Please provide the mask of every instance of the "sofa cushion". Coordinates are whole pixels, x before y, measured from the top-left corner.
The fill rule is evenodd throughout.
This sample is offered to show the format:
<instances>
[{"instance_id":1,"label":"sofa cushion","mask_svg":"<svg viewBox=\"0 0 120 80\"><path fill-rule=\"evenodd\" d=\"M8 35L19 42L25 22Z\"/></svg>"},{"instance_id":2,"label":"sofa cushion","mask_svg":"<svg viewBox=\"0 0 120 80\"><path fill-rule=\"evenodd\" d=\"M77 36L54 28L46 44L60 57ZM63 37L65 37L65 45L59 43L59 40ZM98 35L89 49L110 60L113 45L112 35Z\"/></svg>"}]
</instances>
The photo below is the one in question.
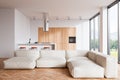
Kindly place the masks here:
<instances>
[{"instance_id":1,"label":"sofa cushion","mask_svg":"<svg viewBox=\"0 0 120 80\"><path fill-rule=\"evenodd\" d=\"M7 69L31 69L35 68L36 64L35 60L34 60L29 57L14 57L9 59L8 59L4 61L4 68Z\"/></svg>"},{"instance_id":2,"label":"sofa cushion","mask_svg":"<svg viewBox=\"0 0 120 80\"><path fill-rule=\"evenodd\" d=\"M104 68L103 68L100 66L96 64L92 61L88 59L89 60L84 60L86 59L79 61L72 61L68 63L68 68L70 72L71 75L75 78L103 78L104 76Z\"/></svg>"},{"instance_id":3,"label":"sofa cushion","mask_svg":"<svg viewBox=\"0 0 120 80\"><path fill-rule=\"evenodd\" d=\"M96 57L97 53L92 51L89 51L87 55L89 59L90 59L95 62L96 62Z\"/></svg>"},{"instance_id":4,"label":"sofa cushion","mask_svg":"<svg viewBox=\"0 0 120 80\"><path fill-rule=\"evenodd\" d=\"M105 55L101 53L102 54L97 54L96 61L96 63L103 67L105 70L105 77L110 78L116 78L118 75L118 68L117 59L115 59L115 58L111 56Z\"/></svg>"},{"instance_id":5,"label":"sofa cushion","mask_svg":"<svg viewBox=\"0 0 120 80\"><path fill-rule=\"evenodd\" d=\"M66 67L66 62L65 58L57 57L42 57L38 59L37 62L37 67Z\"/></svg>"},{"instance_id":6,"label":"sofa cushion","mask_svg":"<svg viewBox=\"0 0 120 80\"><path fill-rule=\"evenodd\" d=\"M73 58L69 58L67 61L67 62L74 61L78 61L86 59L89 59L86 57L71 57Z\"/></svg>"},{"instance_id":7,"label":"sofa cushion","mask_svg":"<svg viewBox=\"0 0 120 80\"><path fill-rule=\"evenodd\" d=\"M38 50L18 50L15 52L15 56L18 57L29 57L34 60L38 59L40 56L40 54Z\"/></svg>"},{"instance_id":8,"label":"sofa cushion","mask_svg":"<svg viewBox=\"0 0 120 80\"><path fill-rule=\"evenodd\" d=\"M68 59L72 57L83 57L87 56L87 52L89 51L83 50L67 50L66 53L66 58Z\"/></svg>"},{"instance_id":9,"label":"sofa cushion","mask_svg":"<svg viewBox=\"0 0 120 80\"><path fill-rule=\"evenodd\" d=\"M56 57L65 58L65 51L63 50L41 50L41 57Z\"/></svg>"}]
</instances>

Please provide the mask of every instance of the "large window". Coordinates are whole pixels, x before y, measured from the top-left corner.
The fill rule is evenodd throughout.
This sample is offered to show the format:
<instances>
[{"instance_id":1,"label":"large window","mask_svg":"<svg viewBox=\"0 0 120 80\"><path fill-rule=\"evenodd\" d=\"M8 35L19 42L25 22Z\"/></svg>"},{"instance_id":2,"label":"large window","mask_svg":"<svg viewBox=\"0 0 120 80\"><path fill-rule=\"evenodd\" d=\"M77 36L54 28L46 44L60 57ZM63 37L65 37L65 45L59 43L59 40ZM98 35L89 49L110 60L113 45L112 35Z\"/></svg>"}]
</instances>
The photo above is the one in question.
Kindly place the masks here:
<instances>
[{"instance_id":1,"label":"large window","mask_svg":"<svg viewBox=\"0 0 120 80\"><path fill-rule=\"evenodd\" d=\"M90 21L91 25L91 30L90 28L91 34L90 32L91 35L90 45L91 44L90 46L92 51L94 50L94 24L93 20Z\"/></svg>"},{"instance_id":2,"label":"large window","mask_svg":"<svg viewBox=\"0 0 120 80\"><path fill-rule=\"evenodd\" d=\"M93 17L90 21L90 36L91 34L90 41L90 48L93 52L93 50L98 51L99 51L99 14L97 14L97 15Z\"/></svg>"},{"instance_id":3,"label":"large window","mask_svg":"<svg viewBox=\"0 0 120 80\"><path fill-rule=\"evenodd\" d=\"M106 14L104 14L106 13L102 14L102 18L100 18L104 20L100 20L99 19L99 15L93 16L90 20L90 42L91 40L90 45L90 50L99 51L99 47L103 48L100 50L104 50L102 51L116 58L118 58L118 62L120 63L120 0L117 0L111 4L107 7ZM102 21L102 27L104 23L104 25L103 29L101 28L103 32L100 33L99 29L99 25L100 21ZM100 46L99 44L99 40L102 40L103 40L103 44ZM100 37L102 38L100 39L99 34L103 36ZM107 18L104 18L105 17Z\"/></svg>"},{"instance_id":4,"label":"large window","mask_svg":"<svg viewBox=\"0 0 120 80\"><path fill-rule=\"evenodd\" d=\"M95 19L95 24L94 22L95 26L95 35L94 33L95 37L95 43L94 41L95 47L95 51L99 51L99 16L95 17L94 21Z\"/></svg>"},{"instance_id":5,"label":"large window","mask_svg":"<svg viewBox=\"0 0 120 80\"><path fill-rule=\"evenodd\" d=\"M118 49L118 63L120 63L120 2L118 3L119 7L119 13L118 11L119 15L118 13L119 17L119 24L118 27L119 25L118 30L118 44L119 42Z\"/></svg>"},{"instance_id":6,"label":"large window","mask_svg":"<svg viewBox=\"0 0 120 80\"><path fill-rule=\"evenodd\" d=\"M108 30L109 39L108 37L109 43L109 54L117 58L118 56L118 4L115 4L115 5L108 9L108 26L109 32Z\"/></svg>"},{"instance_id":7,"label":"large window","mask_svg":"<svg viewBox=\"0 0 120 80\"><path fill-rule=\"evenodd\" d=\"M120 62L120 1L118 0L116 0L116 1L108 6L108 37L109 35L108 40L108 54L118 59L119 64Z\"/></svg>"}]
</instances>

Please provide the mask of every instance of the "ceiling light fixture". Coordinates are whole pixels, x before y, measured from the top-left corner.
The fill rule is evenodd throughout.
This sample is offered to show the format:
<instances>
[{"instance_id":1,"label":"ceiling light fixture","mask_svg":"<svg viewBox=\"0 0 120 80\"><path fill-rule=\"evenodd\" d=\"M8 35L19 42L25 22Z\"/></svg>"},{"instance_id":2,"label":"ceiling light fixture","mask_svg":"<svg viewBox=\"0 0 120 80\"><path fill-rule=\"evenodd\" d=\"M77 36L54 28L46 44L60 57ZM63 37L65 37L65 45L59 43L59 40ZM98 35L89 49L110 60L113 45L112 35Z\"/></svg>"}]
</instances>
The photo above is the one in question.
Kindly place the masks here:
<instances>
[{"instance_id":1,"label":"ceiling light fixture","mask_svg":"<svg viewBox=\"0 0 120 80\"><path fill-rule=\"evenodd\" d=\"M56 20L59 20L59 17L56 17Z\"/></svg>"},{"instance_id":2,"label":"ceiling light fixture","mask_svg":"<svg viewBox=\"0 0 120 80\"><path fill-rule=\"evenodd\" d=\"M43 18L44 22L43 31L46 31L44 32L49 31L49 22L48 17L48 13L43 13Z\"/></svg>"},{"instance_id":3,"label":"ceiling light fixture","mask_svg":"<svg viewBox=\"0 0 120 80\"><path fill-rule=\"evenodd\" d=\"M72 19L68 16L67 19L68 20Z\"/></svg>"},{"instance_id":4,"label":"ceiling light fixture","mask_svg":"<svg viewBox=\"0 0 120 80\"><path fill-rule=\"evenodd\" d=\"M79 19L82 20L82 18L83 17L79 16Z\"/></svg>"}]
</instances>

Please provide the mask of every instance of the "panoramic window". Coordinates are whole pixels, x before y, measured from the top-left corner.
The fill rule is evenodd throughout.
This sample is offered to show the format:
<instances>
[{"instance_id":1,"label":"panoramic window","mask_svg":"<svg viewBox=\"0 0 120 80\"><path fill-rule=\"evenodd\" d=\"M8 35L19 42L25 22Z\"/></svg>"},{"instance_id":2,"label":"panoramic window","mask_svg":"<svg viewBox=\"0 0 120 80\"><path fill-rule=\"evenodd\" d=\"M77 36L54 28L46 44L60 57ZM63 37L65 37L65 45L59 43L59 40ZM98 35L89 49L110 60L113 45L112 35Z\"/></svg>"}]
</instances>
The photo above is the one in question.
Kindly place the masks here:
<instances>
[{"instance_id":1,"label":"panoramic window","mask_svg":"<svg viewBox=\"0 0 120 80\"><path fill-rule=\"evenodd\" d=\"M96 16L92 19L90 21L90 36L91 34L90 39L90 50L94 51L92 50L99 51L99 15Z\"/></svg>"},{"instance_id":2,"label":"panoramic window","mask_svg":"<svg viewBox=\"0 0 120 80\"><path fill-rule=\"evenodd\" d=\"M95 43L94 41L95 47L95 51L99 51L99 16L98 16L94 19L95 21L94 25L95 23Z\"/></svg>"},{"instance_id":3,"label":"panoramic window","mask_svg":"<svg viewBox=\"0 0 120 80\"><path fill-rule=\"evenodd\" d=\"M91 30L90 28L91 31L90 30L91 33L91 39L90 37L91 41L90 39L90 45L92 52L94 49L94 26L93 22L94 24L93 20L90 21L91 25L90 23L91 27Z\"/></svg>"},{"instance_id":4,"label":"panoramic window","mask_svg":"<svg viewBox=\"0 0 120 80\"><path fill-rule=\"evenodd\" d=\"M102 13L104 23L103 21L103 24L104 25L103 29L103 33L100 33L99 29L100 25L99 27L100 22L99 18L99 14L98 14L94 16L90 19L90 50L99 51L100 51L99 47L100 49L100 42L99 44L100 36L98 35L103 34L102 37L103 35L102 39L103 37L103 43L102 45L104 46L101 46L103 49L102 49L105 54L108 54L116 58L118 58L118 62L120 63L120 1L117 1L117 0L111 4L107 7L107 9L104 13L103 15Z\"/></svg>"},{"instance_id":5,"label":"panoramic window","mask_svg":"<svg viewBox=\"0 0 120 80\"><path fill-rule=\"evenodd\" d=\"M117 58L118 56L118 4L115 5L108 9L108 26L109 32L108 30L109 40L108 38L109 42L109 54Z\"/></svg>"}]
</instances>

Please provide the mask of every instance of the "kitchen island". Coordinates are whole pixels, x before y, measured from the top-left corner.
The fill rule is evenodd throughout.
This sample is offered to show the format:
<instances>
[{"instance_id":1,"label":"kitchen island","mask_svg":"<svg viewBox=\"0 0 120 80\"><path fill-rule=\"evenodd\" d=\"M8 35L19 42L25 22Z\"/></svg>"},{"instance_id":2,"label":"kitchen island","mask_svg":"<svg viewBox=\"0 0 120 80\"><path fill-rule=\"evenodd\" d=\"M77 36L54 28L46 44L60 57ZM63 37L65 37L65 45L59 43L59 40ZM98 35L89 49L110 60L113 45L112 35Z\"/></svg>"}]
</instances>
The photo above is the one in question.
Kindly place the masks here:
<instances>
[{"instance_id":1,"label":"kitchen island","mask_svg":"<svg viewBox=\"0 0 120 80\"><path fill-rule=\"evenodd\" d=\"M33 43L29 44L18 44L18 49L30 50L31 49L44 50L55 50L55 43L49 42L43 42L41 43L36 43L38 44Z\"/></svg>"}]
</instances>

